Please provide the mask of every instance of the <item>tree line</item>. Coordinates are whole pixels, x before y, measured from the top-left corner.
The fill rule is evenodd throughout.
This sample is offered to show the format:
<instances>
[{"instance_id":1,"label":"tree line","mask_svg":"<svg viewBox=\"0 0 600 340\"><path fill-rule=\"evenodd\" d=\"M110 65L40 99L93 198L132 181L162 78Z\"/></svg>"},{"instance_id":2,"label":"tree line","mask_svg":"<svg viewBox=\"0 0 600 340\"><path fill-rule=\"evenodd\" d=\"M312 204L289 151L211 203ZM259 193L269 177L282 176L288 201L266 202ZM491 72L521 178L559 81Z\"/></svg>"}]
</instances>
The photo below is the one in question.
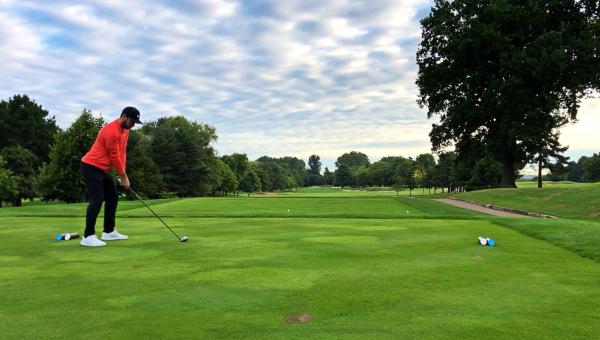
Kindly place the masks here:
<instances>
[{"instance_id":1,"label":"tree line","mask_svg":"<svg viewBox=\"0 0 600 340\"><path fill-rule=\"evenodd\" d=\"M301 187L324 185L359 188L382 187L411 191L418 188L425 190L459 191L498 187L502 178L502 164L490 156L462 158L455 152L439 152L437 159L430 153L421 154L416 157L389 156L372 163L366 154L356 151L345 153L337 158L334 169L322 168L321 157L315 154L310 156L307 163L296 157L274 157L264 156L251 161L246 154L241 153L219 156L211 144L218 139L214 127L178 116L160 118L130 132L127 148L127 169L131 184L141 195L150 198L213 196L247 193L295 190ZM80 202L85 201L85 187L79 172L80 159L88 151L101 127L108 122L85 109L67 129L61 130L46 110L25 95L17 95L0 104L0 202L9 202L19 207L24 199L40 198L45 201ZM563 167L552 168L552 180L595 181L600 180L600 153L589 157L583 157L577 162L570 162Z\"/></svg>"}]
</instances>

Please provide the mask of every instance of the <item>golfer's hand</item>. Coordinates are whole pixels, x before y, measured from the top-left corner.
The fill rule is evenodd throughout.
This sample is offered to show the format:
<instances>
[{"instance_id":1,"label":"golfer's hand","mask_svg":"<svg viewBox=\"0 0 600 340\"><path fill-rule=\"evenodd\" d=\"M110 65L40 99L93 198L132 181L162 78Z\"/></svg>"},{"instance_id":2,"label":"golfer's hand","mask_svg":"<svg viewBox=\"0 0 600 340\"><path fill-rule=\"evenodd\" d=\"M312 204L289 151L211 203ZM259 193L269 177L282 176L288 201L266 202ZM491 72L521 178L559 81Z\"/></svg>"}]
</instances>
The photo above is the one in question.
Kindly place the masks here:
<instances>
[{"instance_id":1,"label":"golfer's hand","mask_svg":"<svg viewBox=\"0 0 600 340\"><path fill-rule=\"evenodd\" d=\"M130 185L128 178L126 174L124 174L119 176L119 181L120 185L126 189L129 189Z\"/></svg>"}]
</instances>

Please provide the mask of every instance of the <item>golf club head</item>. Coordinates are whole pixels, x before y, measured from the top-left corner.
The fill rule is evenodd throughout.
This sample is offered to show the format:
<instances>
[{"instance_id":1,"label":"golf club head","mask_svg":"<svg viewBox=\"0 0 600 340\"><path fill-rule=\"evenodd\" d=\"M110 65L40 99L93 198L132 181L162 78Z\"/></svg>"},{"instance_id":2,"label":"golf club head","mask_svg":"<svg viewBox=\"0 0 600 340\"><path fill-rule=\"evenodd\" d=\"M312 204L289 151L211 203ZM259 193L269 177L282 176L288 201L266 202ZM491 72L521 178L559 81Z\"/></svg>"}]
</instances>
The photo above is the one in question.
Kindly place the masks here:
<instances>
[{"instance_id":1,"label":"golf club head","mask_svg":"<svg viewBox=\"0 0 600 340\"><path fill-rule=\"evenodd\" d=\"M186 236L182 236L180 240L180 242L186 242L188 241L188 237Z\"/></svg>"}]
</instances>

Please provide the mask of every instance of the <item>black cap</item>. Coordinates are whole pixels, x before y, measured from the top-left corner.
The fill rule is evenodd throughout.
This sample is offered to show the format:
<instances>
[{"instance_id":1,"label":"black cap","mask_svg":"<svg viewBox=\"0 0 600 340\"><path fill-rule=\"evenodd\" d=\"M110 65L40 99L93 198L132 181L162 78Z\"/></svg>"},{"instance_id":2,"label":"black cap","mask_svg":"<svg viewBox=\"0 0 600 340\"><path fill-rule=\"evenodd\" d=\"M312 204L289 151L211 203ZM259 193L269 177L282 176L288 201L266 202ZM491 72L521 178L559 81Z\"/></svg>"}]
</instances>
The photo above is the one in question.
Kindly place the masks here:
<instances>
[{"instance_id":1,"label":"black cap","mask_svg":"<svg viewBox=\"0 0 600 340\"><path fill-rule=\"evenodd\" d=\"M143 124L140 120L140 114L139 110L134 107L125 107L122 112L122 116L123 114L132 119L137 124Z\"/></svg>"}]
</instances>

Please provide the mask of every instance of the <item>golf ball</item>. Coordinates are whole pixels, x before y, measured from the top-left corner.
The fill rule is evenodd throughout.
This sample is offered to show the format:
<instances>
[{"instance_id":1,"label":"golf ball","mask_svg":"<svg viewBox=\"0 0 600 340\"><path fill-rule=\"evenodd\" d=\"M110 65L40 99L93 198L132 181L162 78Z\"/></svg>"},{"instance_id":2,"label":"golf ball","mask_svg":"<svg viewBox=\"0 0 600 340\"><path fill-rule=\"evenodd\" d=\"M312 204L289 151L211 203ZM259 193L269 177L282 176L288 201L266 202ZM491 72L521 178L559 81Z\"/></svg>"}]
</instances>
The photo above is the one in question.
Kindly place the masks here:
<instances>
[{"instance_id":1,"label":"golf ball","mask_svg":"<svg viewBox=\"0 0 600 340\"><path fill-rule=\"evenodd\" d=\"M409 214L409 211L407 209L406 213Z\"/></svg>"}]
</instances>

